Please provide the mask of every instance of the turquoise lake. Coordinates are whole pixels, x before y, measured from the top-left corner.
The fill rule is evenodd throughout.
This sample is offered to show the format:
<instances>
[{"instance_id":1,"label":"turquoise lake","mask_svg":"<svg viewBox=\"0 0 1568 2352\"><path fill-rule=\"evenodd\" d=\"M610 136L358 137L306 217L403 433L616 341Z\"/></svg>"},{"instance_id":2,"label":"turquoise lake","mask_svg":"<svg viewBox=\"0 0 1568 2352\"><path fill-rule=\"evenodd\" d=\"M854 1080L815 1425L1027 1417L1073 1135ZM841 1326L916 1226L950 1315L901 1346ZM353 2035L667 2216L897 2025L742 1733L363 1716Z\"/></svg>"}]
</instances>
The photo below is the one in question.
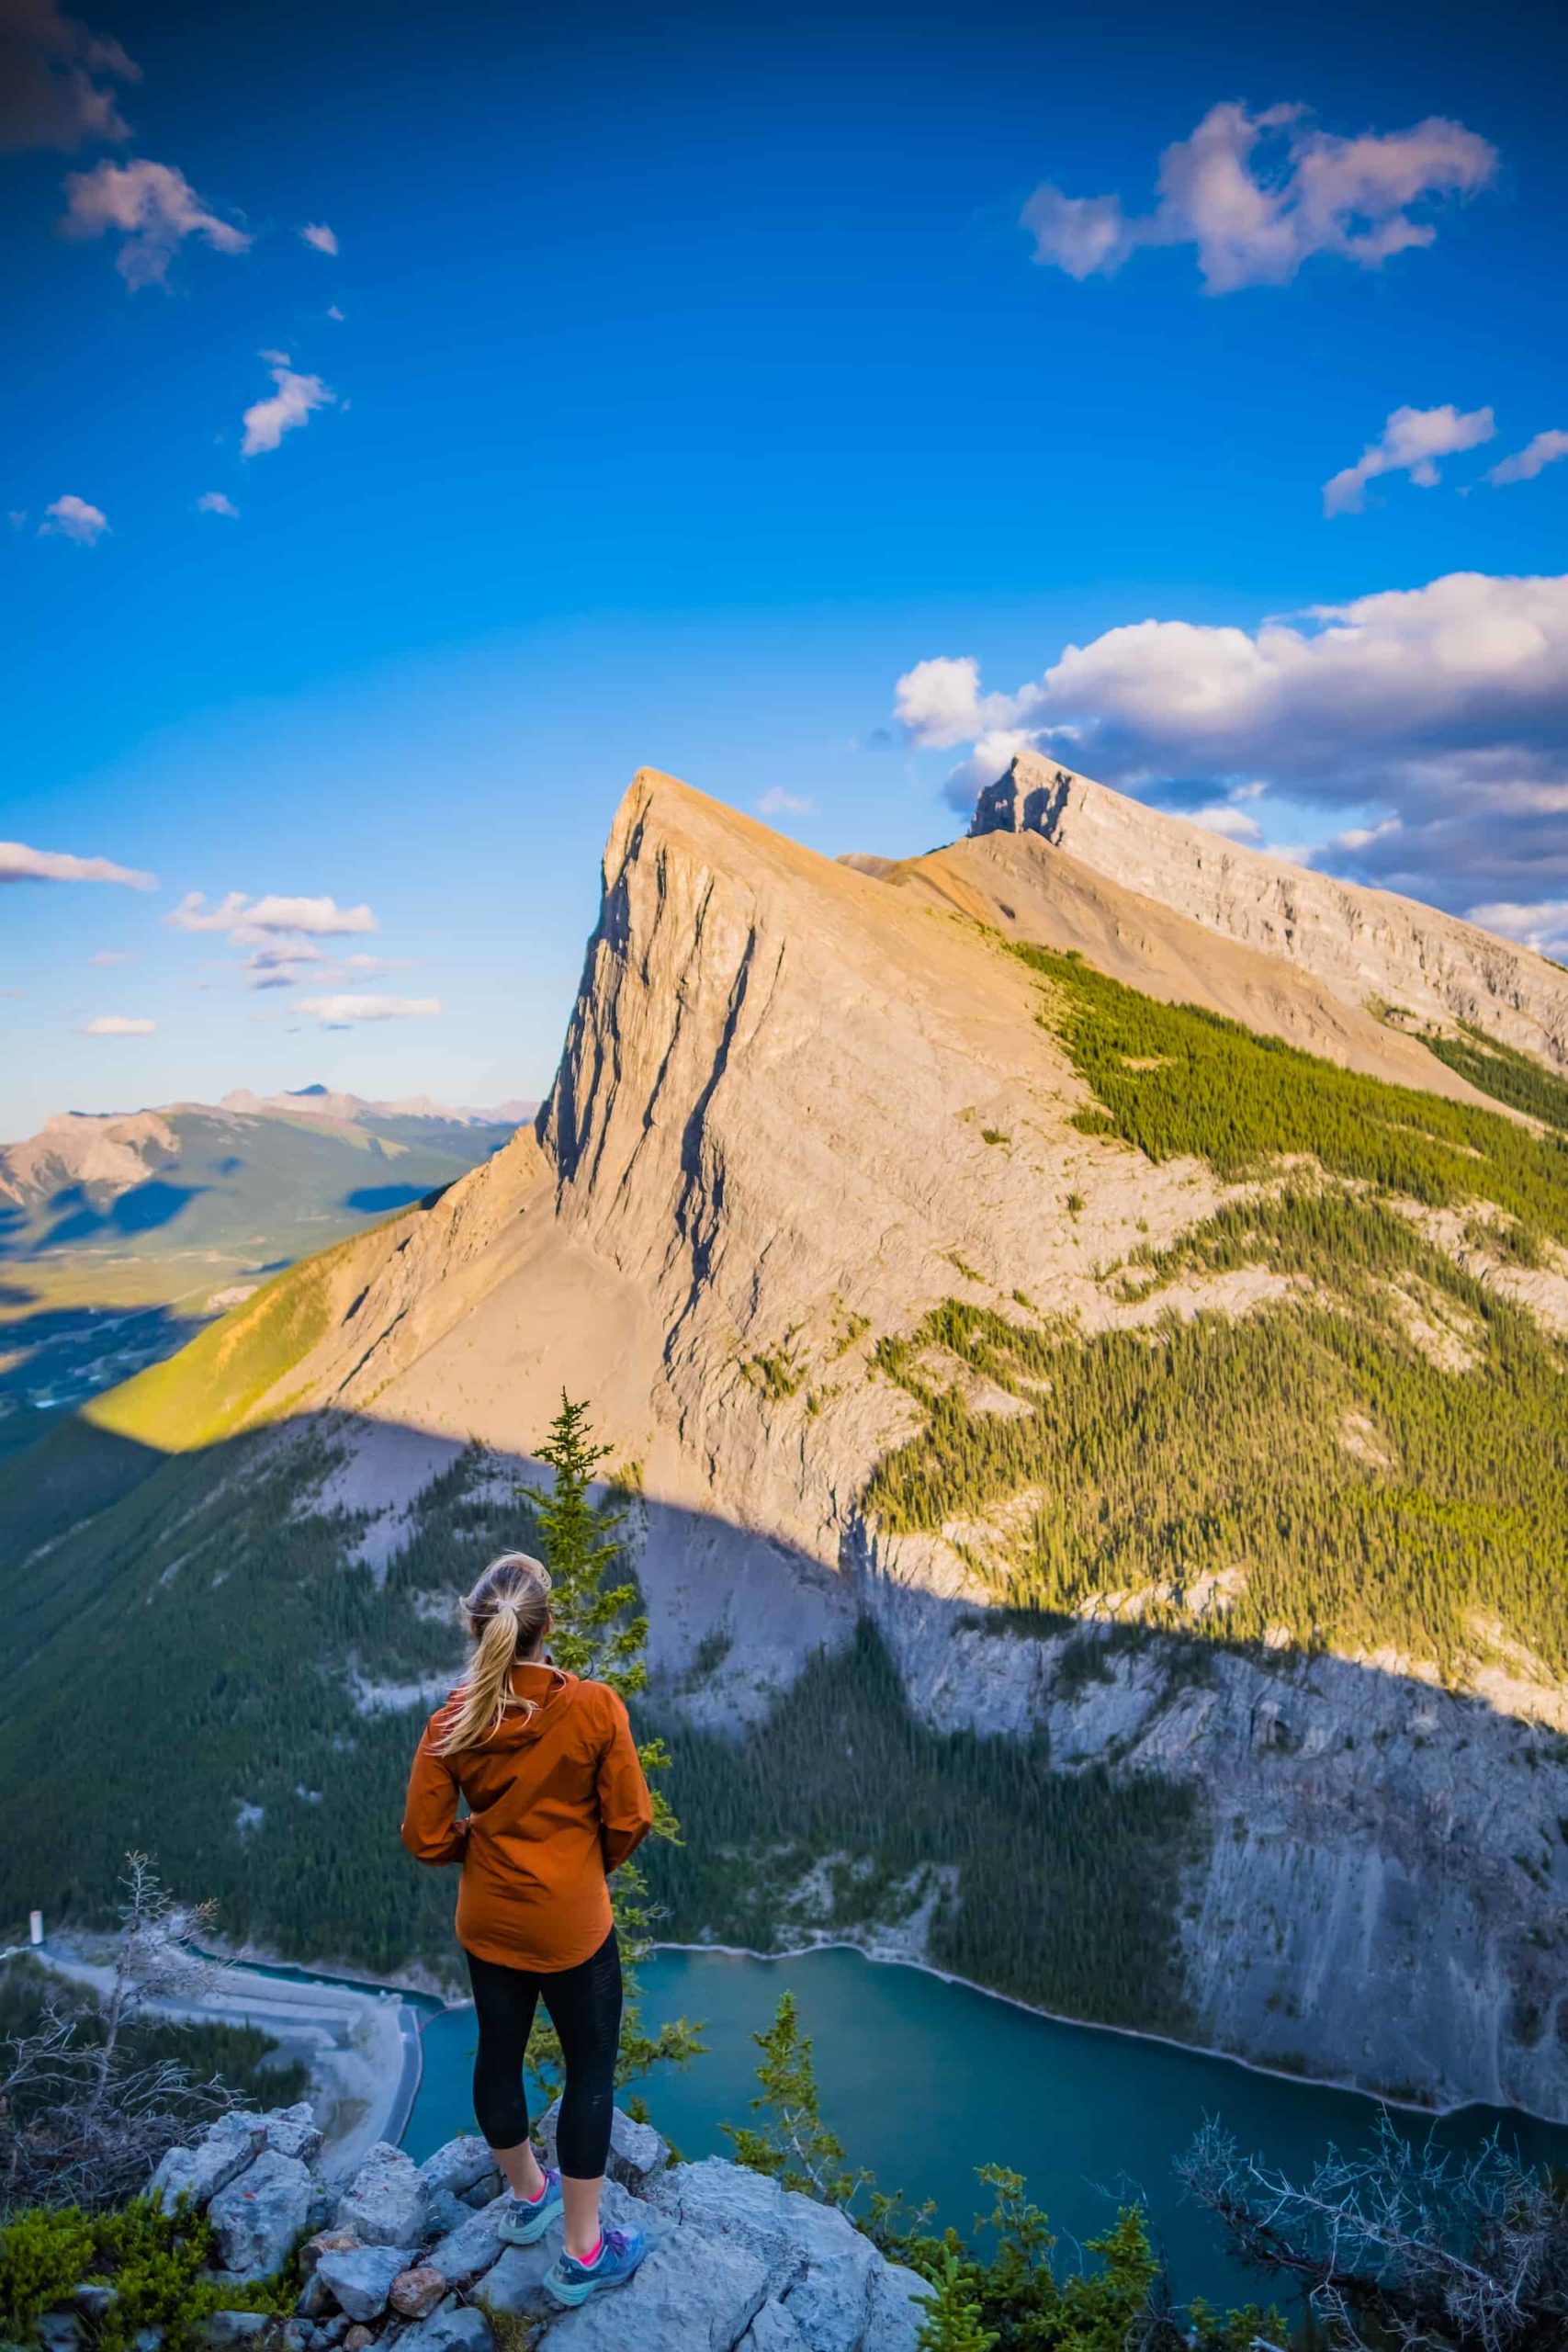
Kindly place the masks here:
<instances>
[{"instance_id":1,"label":"turquoise lake","mask_svg":"<svg viewBox=\"0 0 1568 2352\"><path fill-rule=\"evenodd\" d=\"M829 1951L776 1962L710 1952L660 1951L644 1969L645 2015L655 2022L682 2015L704 2023L707 2053L684 2072L659 2075L646 2090L653 2120L689 2158L729 2152L719 2125L747 2121L758 2053L750 2036L768 2024L782 1989L794 1991L804 2030L813 2037L825 2120L844 2142L851 2163L871 2167L882 2187L935 2201L940 2221L968 2233L982 2200L973 2168L991 2160L1021 2171L1058 2233L1060 2257L1113 2219L1117 2204L1142 2195L1179 2300L1269 2300L1261 2283L1232 2264L1209 2221L1184 2199L1171 2165L1207 2117L1219 2117L1246 2148L1301 2175L1331 2140L1345 2147L1364 2144L1378 2121L1378 2105L1356 2095L1278 2077L1161 2043L1055 2021L908 1967L870 1962L853 1951ZM475 2035L471 2008L434 2015L423 2026L424 2075L404 2144L417 2159L473 2123L468 2090ZM1440 2121L1394 2109L1399 2129L1456 2149L1476 2144L1495 2128L1529 2160L1568 2165L1568 2131L1512 2112L1470 2108Z\"/></svg>"}]
</instances>

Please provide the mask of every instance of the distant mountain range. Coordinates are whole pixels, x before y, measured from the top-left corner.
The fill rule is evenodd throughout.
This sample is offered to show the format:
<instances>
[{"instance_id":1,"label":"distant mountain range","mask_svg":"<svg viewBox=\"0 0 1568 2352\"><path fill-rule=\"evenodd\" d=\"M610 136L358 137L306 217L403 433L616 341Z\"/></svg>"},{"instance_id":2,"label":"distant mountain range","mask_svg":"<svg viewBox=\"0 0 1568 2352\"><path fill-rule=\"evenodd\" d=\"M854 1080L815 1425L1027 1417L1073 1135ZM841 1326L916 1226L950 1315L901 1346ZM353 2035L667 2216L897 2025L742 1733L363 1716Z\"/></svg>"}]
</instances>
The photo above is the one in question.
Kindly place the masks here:
<instances>
[{"instance_id":1,"label":"distant mountain range","mask_svg":"<svg viewBox=\"0 0 1568 2352\"><path fill-rule=\"evenodd\" d=\"M122 1114L61 1114L28 1139L0 1148L0 1455L31 1441L63 1409L165 1355L268 1273L437 1192L481 1162L533 1114L536 1105L519 1101L483 1110L442 1107L427 1099L380 1103L318 1086L269 1098L237 1091L218 1106L186 1102Z\"/></svg>"}]
</instances>

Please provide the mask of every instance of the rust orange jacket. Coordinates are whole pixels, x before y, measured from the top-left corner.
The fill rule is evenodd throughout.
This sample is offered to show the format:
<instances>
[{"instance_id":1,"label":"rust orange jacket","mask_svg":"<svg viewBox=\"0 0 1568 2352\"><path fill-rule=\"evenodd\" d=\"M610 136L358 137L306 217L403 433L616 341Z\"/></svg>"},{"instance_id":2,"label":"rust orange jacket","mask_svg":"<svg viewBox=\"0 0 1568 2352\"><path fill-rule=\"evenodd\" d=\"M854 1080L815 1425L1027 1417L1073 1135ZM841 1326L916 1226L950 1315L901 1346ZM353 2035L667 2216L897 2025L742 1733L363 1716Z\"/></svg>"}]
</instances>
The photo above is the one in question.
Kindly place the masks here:
<instances>
[{"instance_id":1,"label":"rust orange jacket","mask_svg":"<svg viewBox=\"0 0 1568 2352\"><path fill-rule=\"evenodd\" d=\"M455 1924L460 1944L479 1958L521 1969L551 1972L574 1966L599 1950L613 1924L606 1875L633 1852L651 1826L652 1806L623 1701L610 1688L540 1663L513 1668L513 1692L536 1703L532 1714L510 1711L483 1744L444 1758L434 1746L451 1719L457 1691L431 1718L413 1759L401 1832L403 1845L422 1862L462 1865ZM459 1796L469 1808L467 1818L457 1817Z\"/></svg>"}]
</instances>

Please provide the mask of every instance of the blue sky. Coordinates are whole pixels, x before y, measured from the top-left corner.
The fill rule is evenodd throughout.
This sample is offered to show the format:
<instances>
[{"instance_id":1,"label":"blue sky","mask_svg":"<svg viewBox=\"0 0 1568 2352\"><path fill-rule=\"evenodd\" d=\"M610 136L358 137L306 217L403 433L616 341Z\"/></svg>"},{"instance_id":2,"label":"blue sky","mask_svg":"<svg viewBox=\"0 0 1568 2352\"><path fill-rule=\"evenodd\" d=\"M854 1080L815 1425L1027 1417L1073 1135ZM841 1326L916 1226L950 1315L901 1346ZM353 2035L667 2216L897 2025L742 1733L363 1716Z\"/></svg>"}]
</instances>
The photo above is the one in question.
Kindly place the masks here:
<instances>
[{"instance_id":1,"label":"blue sky","mask_svg":"<svg viewBox=\"0 0 1568 2352\"><path fill-rule=\"evenodd\" d=\"M908 853L953 834L975 779L1025 739L1151 799L1366 880L1413 890L1554 949L1568 936L1568 461L1561 231L1568 193L1549 17L1531 11L912 9L174 8L95 0L74 29L49 0L0 0L3 273L13 362L0 379L0 583L7 667L1 826L23 877L0 891L1 1136L54 1113L308 1083L482 1102L546 1087L596 906L598 849L630 772L658 763L822 848ZM78 859L156 877L156 888L72 877Z\"/></svg>"}]
</instances>

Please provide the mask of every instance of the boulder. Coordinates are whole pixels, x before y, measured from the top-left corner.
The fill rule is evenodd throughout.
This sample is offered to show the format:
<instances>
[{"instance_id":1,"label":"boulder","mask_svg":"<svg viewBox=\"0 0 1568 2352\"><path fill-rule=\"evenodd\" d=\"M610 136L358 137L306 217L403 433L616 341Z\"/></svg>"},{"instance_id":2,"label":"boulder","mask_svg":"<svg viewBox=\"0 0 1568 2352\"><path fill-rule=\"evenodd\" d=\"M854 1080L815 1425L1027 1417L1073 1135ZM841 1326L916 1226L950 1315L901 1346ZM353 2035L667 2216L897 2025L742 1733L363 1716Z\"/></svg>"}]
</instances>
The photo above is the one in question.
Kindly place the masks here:
<instances>
[{"instance_id":1,"label":"boulder","mask_svg":"<svg viewBox=\"0 0 1568 2352\"><path fill-rule=\"evenodd\" d=\"M927 2315L927 2301L932 2291L929 2282L910 2268L881 2261L873 2273L863 2352L918 2352L919 2338Z\"/></svg>"},{"instance_id":2,"label":"boulder","mask_svg":"<svg viewBox=\"0 0 1568 2352\"><path fill-rule=\"evenodd\" d=\"M426 2191L426 2233L438 2237L446 2236L462 2225L473 2210L463 2197L445 2188Z\"/></svg>"},{"instance_id":3,"label":"boulder","mask_svg":"<svg viewBox=\"0 0 1568 2352\"><path fill-rule=\"evenodd\" d=\"M231 2183L266 2145L267 2120L254 2115L233 2113L220 2118L192 2145L169 2149L154 2172L147 2195L165 2210L172 2210L182 2195L198 2209L206 2209L213 2196Z\"/></svg>"},{"instance_id":4,"label":"boulder","mask_svg":"<svg viewBox=\"0 0 1568 2352\"><path fill-rule=\"evenodd\" d=\"M361 2243L354 2230L322 2230L309 2238L299 2247L299 2261L302 2273L307 2278L313 2274L319 2260L323 2254L344 2251Z\"/></svg>"},{"instance_id":5,"label":"boulder","mask_svg":"<svg viewBox=\"0 0 1568 2352\"><path fill-rule=\"evenodd\" d=\"M459 2304L454 2297L442 2304L427 2318L404 2330L399 2338L399 2352L494 2352L495 2338L491 2324L482 2311L476 2307Z\"/></svg>"},{"instance_id":6,"label":"boulder","mask_svg":"<svg viewBox=\"0 0 1568 2352\"><path fill-rule=\"evenodd\" d=\"M473 2290L486 2308L519 2316L554 2313L557 2308L543 2292L543 2278L558 2254L558 2240L552 2232L545 2240L527 2247L508 2246Z\"/></svg>"},{"instance_id":7,"label":"boulder","mask_svg":"<svg viewBox=\"0 0 1568 2352\"><path fill-rule=\"evenodd\" d=\"M432 2195L444 2189L459 2198L497 2170L493 2151L482 2138L472 2134L457 2137L438 2149L419 2166L420 2177Z\"/></svg>"},{"instance_id":8,"label":"boulder","mask_svg":"<svg viewBox=\"0 0 1568 2352\"><path fill-rule=\"evenodd\" d=\"M376 2145L338 2201L336 2226L352 2229L364 2245L419 2246L426 2234L426 2186L409 2156L388 2143Z\"/></svg>"},{"instance_id":9,"label":"boulder","mask_svg":"<svg viewBox=\"0 0 1568 2352\"><path fill-rule=\"evenodd\" d=\"M364 2324L355 2324L350 2326L343 2339L344 2352L367 2352L367 2348L376 2342L374 2331Z\"/></svg>"},{"instance_id":10,"label":"boulder","mask_svg":"<svg viewBox=\"0 0 1568 2352\"><path fill-rule=\"evenodd\" d=\"M316 2267L315 2282L325 2287L339 2307L351 2320L365 2323L377 2319L386 2309L392 2284L415 2260L418 2249L375 2245L323 2253Z\"/></svg>"},{"instance_id":11,"label":"boulder","mask_svg":"<svg viewBox=\"0 0 1568 2352\"><path fill-rule=\"evenodd\" d=\"M506 2184L499 2170L492 2170L461 2194L460 2202L471 2210L479 2210L504 2192Z\"/></svg>"},{"instance_id":12,"label":"boulder","mask_svg":"<svg viewBox=\"0 0 1568 2352\"><path fill-rule=\"evenodd\" d=\"M760 2309L738 2348L738 2352L807 2352L807 2341L784 2305L771 2299Z\"/></svg>"},{"instance_id":13,"label":"boulder","mask_svg":"<svg viewBox=\"0 0 1568 2352\"><path fill-rule=\"evenodd\" d=\"M41 2314L34 2324L34 2331L44 2352L77 2352L83 2339L82 2322L73 2313L58 2311Z\"/></svg>"},{"instance_id":14,"label":"boulder","mask_svg":"<svg viewBox=\"0 0 1568 2352\"><path fill-rule=\"evenodd\" d=\"M739 2244L718 2240L704 2242L694 2233L677 2226L666 2231L629 2283L567 2312L548 2328L545 2340L549 2352L734 2352L765 2300L768 2278L762 2262Z\"/></svg>"},{"instance_id":15,"label":"boulder","mask_svg":"<svg viewBox=\"0 0 1568 2352\"><path fill-rule=\"evenodd\" d=\"M444 2275L430 2264L420 2262L406 2268L392 2281L388 2299L393 2311L402 2318L424 2319L449 2291Z\"/></svg>"},{"instance_id":16,"label":"boulder","mask_svg":"<svg viewBox=\"0 0 1568 2352\"><path fill-rule=\"evenodd\" d=\"M478 2212L470 2212L457 2228L440 2240L424 2256L423 2261L437 2270L450 2287L461 2286L489 2269L501 2254L502 2243L499 2233L499 2215L493 2207Z\"/></svg>"},{"instance_id":17,"label":"boulder","mask_svg":"<svg viewBox=\"0 0 1568 2352\"><path fill-rule=\"evenodd\" d=\"M265 2133L265 2145L277 2153L293 2157L309 2164L315 2160L322 2145L323 2134L315 2123L313 2110L308 2101L301 2101L288 2109L274 2110L259 2120Z\"/></svg>"},{"instance_id":18,"label":"boulder","mask_svg":"<svg viewBox=\"0 0 1568 2352\"><path fill-rule=\"evenodd\" d=\"M299 2160L264 2148L249 2165L211 2199L209 2209L224 2271L238 2281L271 2277L280 2268L306 2228L311 2201L312 2181L307 2166Z\"/></svg>"},{"instance_id":19,"label":"boulder","mask_svg":"<svg viewBox=\"0 0 1568 2352\"><path fill-rule=\"evenodd\" d=\"M651 2125L637 2121L617 2107L613 2110L610 2150L606 2166L607 2177L637 2195L669 2165L670 2146ZM557 2139L559 2100L551 2105L538 2129L547 2164L558 2164Z\"/></svg>"}]
</instances>

